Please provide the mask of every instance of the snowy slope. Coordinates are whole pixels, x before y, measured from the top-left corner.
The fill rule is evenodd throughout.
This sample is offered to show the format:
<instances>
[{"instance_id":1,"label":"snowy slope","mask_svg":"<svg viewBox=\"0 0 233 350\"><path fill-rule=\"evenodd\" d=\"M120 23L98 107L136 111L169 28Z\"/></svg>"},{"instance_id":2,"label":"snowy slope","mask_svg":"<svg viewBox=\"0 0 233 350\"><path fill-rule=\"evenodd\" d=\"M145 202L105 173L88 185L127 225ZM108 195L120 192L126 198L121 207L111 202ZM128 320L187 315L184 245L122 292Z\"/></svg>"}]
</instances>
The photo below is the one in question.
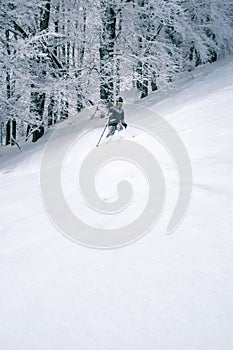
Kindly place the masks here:
<instances>
[{"instance_id":1,"label":"snowy slope","mask_svg":"<svg viewBox=\"0 0 233 350\"><path fill-rule=\"evenodd\" d=\"M15 148L0 150L1 217L0 226L0 350L51 350L77 349L140 350L154 349L163 350L215 350L232 348L233 300L232 216L233 130L233 60L229 60L197 69L192 77L183 77L171 92L152 95L143 101L143 105L160 114L174 127L186 146L192 164L193 176L193 188L192 201L186 218L172 235L166 235L166 227L176 193L175 185L177 181L176 174L162 148L158 156L167 175L167 184L172 193L164 213L155 228L141 239L123 248L104 251L83 247L64 237L52 224L47 216L41 199L39 177L41 158L51 131L30 149L28 145L22 145L22 154ZM74 206L72 167L80 161L84 151L92 148L101 130L97 128L84 140L79 155L73 150L66 159L64 189L69 205ZM125 165L119 164L111 169L111 181L105 181L99 192L110 201L114 195L111 190L121 173L133 174ZM133 172L135 178L136 200L134 209L138 211L143 203L142 179ZM143 132L134 138L150 147L152 143ZM93 216L93 223L101 226L110 224L107 219ZM73 128L68 127L63 129L64 137L62 142L69 138ZM117 223L125 224L125 220L135 214L134 210L119 219ZM90 217L89 211L79 208L85 221ZM91 127L85 111L83 118L87 120L83 127ZM127 115L128 123L133 123L134 115ZM128 135L136 131L129 128ZM93 126L101 123L93 120Z\"/></svg>"}]
</instances>

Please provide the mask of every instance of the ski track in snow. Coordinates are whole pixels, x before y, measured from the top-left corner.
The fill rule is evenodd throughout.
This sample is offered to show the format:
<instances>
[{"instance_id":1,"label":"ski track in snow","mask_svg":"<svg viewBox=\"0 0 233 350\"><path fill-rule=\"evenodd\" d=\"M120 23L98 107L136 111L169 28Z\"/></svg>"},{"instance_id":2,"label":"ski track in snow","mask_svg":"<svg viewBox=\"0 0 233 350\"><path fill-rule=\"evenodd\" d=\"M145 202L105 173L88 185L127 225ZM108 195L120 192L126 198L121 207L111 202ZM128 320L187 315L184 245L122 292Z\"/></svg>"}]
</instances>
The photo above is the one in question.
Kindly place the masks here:
<instances>
[{"instance_id":1,"label":"ski track in snow","mask_svg":"<svg viewBox=\"0 0 233 350\"><path fill-rule=\"evenodd\" d=\"M22 144L22 153L15 147L0 148L0 196L1 200L0 243L0 350L62 350L66 349L99 350L146 350L150 349L165 350L215 350L232 348L233 300L232 214L233 134L233 83L233 60L228 60L199 68L193 72L193 76L183 76L170 93L155 93L139 103L159 113L175 128L185 144L192 162L193 176L193 192L191 205L187 216L178 229L171 235L165 235L165 229L174 203L172 195L159 222L153 230L135 243L120 249L105 251L89 249L72 242L59 233L48 218L41 200L39 178L40 163L45 145L52 131L48 130L47 134L35 144ZM175 185L177 180L168 159L161 152L161 161L168 177L167 186L176 195ZM107 194L112 182L106 181L100 192L110 201L115 193ZM101 130L99 127L90 138L89 149L93 148ZM138 202L133 204L137 210L143 191L138 185ZM150 145L143 135L137 134L135 139ZM73 201L71 187L67 187L67 196ZM112 174L116 173L116 180L124 166L117 171L112 168ZM134 115L127 115L127 122L133 123ZM64 136L69 137L70 128L64 130ZM71 169L76 163L71 159ZM83 209L83 215L90 215Z\"/></svg>"}]
</instances>

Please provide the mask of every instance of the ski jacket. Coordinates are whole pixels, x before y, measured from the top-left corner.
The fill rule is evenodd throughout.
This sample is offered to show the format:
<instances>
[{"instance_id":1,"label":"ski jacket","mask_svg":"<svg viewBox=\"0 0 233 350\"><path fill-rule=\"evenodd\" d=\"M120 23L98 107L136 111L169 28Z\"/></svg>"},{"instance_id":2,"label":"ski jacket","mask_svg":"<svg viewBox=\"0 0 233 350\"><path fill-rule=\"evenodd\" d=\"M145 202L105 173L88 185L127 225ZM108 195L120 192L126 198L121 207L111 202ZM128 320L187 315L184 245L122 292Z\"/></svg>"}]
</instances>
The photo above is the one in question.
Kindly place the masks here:
<instances>
[{"instance_id":1,"label":"ski jacket","mask_svg":"<svg viewBox=\"0 0 233 350\"><path fill-rule=\"evenodd\" d=\"M118 107L119 106L114 106L110 109L109 114L109 119L108 124L111 125L117 125L119 123L125 124L124 117L124 111L123 109Z\"/></svg>"}]
</instances>

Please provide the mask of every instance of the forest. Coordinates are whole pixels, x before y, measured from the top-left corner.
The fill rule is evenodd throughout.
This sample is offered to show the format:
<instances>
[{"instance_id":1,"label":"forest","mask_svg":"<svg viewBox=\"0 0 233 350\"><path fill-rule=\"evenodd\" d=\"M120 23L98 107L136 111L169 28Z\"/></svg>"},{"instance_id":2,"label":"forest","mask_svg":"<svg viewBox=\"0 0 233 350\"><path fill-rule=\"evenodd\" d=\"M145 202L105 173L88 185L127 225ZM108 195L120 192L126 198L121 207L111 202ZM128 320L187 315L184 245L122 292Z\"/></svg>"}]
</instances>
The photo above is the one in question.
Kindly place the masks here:
<instances>
[{"instance_id":1,"label":"forest","mask_svg":"<svg viewBox=\"0 0 233 350\"><path fill-rule=\"evenodd\" d=\"M153 92L170 89L181 72L190 72L197 67L217 60L232 54L233 48L233 4L231 0L101 0L18 0L12 1L0 0L0 145L15 144L19 138L35 142L43 135L45 127L49 127L68 118L70 114L79 113L82 109L94 106L107 107L116 97L127 91L136 90L138 98L144 98Z\"/></svg>"}]
</instances>

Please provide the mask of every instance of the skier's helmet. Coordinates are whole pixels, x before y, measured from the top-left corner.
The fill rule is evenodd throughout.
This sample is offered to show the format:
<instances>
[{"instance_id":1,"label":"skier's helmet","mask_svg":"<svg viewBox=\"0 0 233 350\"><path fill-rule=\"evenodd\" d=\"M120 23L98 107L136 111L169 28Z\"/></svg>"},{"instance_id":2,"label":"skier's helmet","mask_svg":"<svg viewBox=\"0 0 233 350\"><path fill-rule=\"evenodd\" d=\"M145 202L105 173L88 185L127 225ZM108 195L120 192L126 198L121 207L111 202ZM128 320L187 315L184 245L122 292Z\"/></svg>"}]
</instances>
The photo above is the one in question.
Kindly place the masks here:
<instances>
[{"instance_id":1,"label":"skier's helmet","mask_svg":"<svg viewBox=\"0 0 233 350\"><path fill-rule=\"evenodd\" d=\"M118 97L116 101L116 102L118 105L122 105L123 103L123 98L122 97Z\"/></svg>"}]
</instances>

